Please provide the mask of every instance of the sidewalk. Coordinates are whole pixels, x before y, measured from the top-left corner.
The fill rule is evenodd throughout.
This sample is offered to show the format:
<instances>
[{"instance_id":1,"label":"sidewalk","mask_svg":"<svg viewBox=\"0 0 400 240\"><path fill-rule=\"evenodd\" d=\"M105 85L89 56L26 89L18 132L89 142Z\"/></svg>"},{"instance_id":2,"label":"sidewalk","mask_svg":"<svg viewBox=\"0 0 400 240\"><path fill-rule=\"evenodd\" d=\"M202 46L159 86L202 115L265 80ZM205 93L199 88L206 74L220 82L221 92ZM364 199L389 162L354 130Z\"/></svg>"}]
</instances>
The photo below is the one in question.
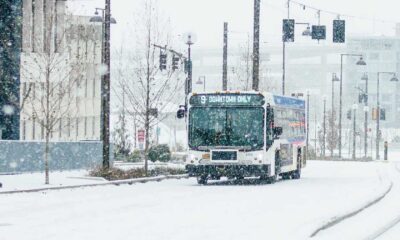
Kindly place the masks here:
<instances>
[{"instance_id":1,"label":"sidewalk","mask_svg":"<svg viewBox=\"0 0 400 240\"><path fill-rule=\"evenodd\" d=\"M9 191L37 188L51 187L70 186L95 183L106 182L106 180L99 178L92 177L88 176L88 171L84 170L75 170L77 171L50 172L50 185L44 185L45 180L45 176L44 172L32 173L25 173L13 175L0 175L0 182L4 185L0 188L0 192Z\"/></svg>"}]
</instances>

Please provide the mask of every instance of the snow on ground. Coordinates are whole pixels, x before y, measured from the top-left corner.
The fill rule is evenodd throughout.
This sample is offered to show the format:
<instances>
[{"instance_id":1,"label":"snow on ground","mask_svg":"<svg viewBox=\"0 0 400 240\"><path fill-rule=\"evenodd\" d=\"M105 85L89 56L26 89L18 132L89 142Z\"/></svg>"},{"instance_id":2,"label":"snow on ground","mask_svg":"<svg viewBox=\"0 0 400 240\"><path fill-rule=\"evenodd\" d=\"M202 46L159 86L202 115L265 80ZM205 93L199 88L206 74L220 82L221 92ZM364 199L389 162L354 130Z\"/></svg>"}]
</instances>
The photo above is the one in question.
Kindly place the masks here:
<instances>
[{"instance_id":1,"label":"snow on ground","mask_svg":"<svg viewBox=\"0 0 400 240\"><path fill-rule=\"evenodd\" d=\"M390 165L382 163L334 162L309 161L301 180L281 181L273 185L231 185L226 182L212 182L207 186L197 186L195 179L173 180L152 183L129 185L113 186L19 194L15 195L0 195L0 240L24 239L29 240L55 239L59 240L90 239L102 240L101 239L173 240L236 239L306 239L309 233L331 217L354 208L375 196L387 186L386 168Z\"/></svg>"},{"instance_id":2,"label":"snow on ground","mask_svg":"<svg viewBox=\"0 0 400 240\"><path fill-rule=\"evenodd\" d=\"M172 161L167 163L156 161L158 162L153 162L149 161L148 164L149 169L153 169L157 167L171 168L180 169L185 169L185 166L183 162L181 161L179 161L175 160L177 161ZM118 162L114 162L114 167L116 167L123 170L128 170L138 168L143 168L144 166L144 161L142 162L124 162L116 161Z\"/></svg>"},{"instance_id":3,"label":"snow on ground","mask_svg":"<svg viewBox=\"0 0 400 240\"><path fill-rule=\"evenodd\" d=\"M386 163L390 166L388 169L387 174L393 182L393 186L391 192L384 198L381 201L351 218L350 218L331 228L318 234L316 239L374 239L392 222L400 217L400 162L392 161L390 163ZM391 240L395 240L400 239L400 235L394 238L394 234L395 234L400 232L400 224L397 224L393 229L384 234L378 239Z\"/></svg>"},{"instance_id":4,"label":"snow on ground","mask_svg":"<svg viewBox=\"0 0 400 240\"><path fill-rule=\"evenodd\" d=\"M88 177L88 171L84 170L80 170L78 171L50 172L50 185L45 185L45 176L44 172L29 173L25 173L13 175L0 175L0 181L4 187L0 188L0 192L5 191L21 190L25 189L42 188L64 186L79 185L81 184L94 183L105 180L101 178Z\"/></svg>"}]
</instances>

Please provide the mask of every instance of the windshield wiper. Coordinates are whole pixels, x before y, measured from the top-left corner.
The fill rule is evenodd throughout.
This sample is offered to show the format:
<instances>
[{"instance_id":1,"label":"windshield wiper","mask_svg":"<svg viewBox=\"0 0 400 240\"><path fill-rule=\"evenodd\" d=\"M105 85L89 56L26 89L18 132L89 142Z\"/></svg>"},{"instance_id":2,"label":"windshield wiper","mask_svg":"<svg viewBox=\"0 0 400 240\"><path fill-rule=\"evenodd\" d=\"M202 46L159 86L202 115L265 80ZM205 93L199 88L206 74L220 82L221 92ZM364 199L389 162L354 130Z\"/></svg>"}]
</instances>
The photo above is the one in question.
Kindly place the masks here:
<instances>
[{"instance_id":1,"label":"windshield wiper","mask_svg":"<svg viewBox=\"0 0 400 240\"><path fill-rule=\"evenodd\" d=\"M250 146L199 146L198 149L203 151L207 150L216 149L230 149L239 150L243 150L247 151L252 149L252 147Z\"/></svg>"}]
</instances>

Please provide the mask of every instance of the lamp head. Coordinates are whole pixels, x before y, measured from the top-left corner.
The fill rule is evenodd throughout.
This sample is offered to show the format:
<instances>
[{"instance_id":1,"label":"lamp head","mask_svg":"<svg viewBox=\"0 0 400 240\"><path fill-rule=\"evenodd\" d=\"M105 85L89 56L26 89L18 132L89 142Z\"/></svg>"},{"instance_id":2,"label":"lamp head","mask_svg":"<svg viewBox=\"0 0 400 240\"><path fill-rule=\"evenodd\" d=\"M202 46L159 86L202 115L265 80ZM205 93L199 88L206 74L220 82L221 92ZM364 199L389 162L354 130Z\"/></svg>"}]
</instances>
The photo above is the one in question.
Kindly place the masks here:
<instances>
[{"instance_id":1,"label":"lamp head","mask_svg":"<svg viewBox=\"0 0 400 240\"><path fill-rule=\"evenodd\" d=\"M359 65L363 66L367 65L365 61L364 62L362 55L359 60L359 62L358 60L356 64Z\"/></svg>"},{"instance_id":2,"label":"lamp head","mask_svg":"<svg viewBox=\"0 0 400 240\"><path fill-rule=\"evenodd\" d=\"M398 82L399 80L396 75L397 74L394 74L390 81L393 82Z\"/></svg>"}]
</instances>

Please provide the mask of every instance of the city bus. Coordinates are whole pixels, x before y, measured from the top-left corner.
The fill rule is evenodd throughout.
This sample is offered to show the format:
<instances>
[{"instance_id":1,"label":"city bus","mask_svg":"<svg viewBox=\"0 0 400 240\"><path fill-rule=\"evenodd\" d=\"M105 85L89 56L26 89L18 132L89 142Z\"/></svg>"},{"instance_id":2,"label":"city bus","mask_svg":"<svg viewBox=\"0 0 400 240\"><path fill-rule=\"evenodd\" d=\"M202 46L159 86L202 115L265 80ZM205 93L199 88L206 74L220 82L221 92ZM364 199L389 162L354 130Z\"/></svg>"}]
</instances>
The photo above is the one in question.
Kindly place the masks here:
<instances>
[{"instance_id":1,"label":"city bus","mask_svg":"<svg viewBox=\"0 0 400 240\"><path fill-rule=\"evenodd\" d=\"M188 156L186 160L186 169L190 177L197 177L198 184L207 184L208 180L219 180L222 176L230 179L257 178L268 183L273 183L280 177L284 179L299 179L301 175L301 169L306 165L305 152L306 127L305 122L305 101L298 98L275 95L271 93L251 92L217 92L213 93L189 94L187 108L178 110L178 117L187 116Z\"/></svg>"}]
</instances>

